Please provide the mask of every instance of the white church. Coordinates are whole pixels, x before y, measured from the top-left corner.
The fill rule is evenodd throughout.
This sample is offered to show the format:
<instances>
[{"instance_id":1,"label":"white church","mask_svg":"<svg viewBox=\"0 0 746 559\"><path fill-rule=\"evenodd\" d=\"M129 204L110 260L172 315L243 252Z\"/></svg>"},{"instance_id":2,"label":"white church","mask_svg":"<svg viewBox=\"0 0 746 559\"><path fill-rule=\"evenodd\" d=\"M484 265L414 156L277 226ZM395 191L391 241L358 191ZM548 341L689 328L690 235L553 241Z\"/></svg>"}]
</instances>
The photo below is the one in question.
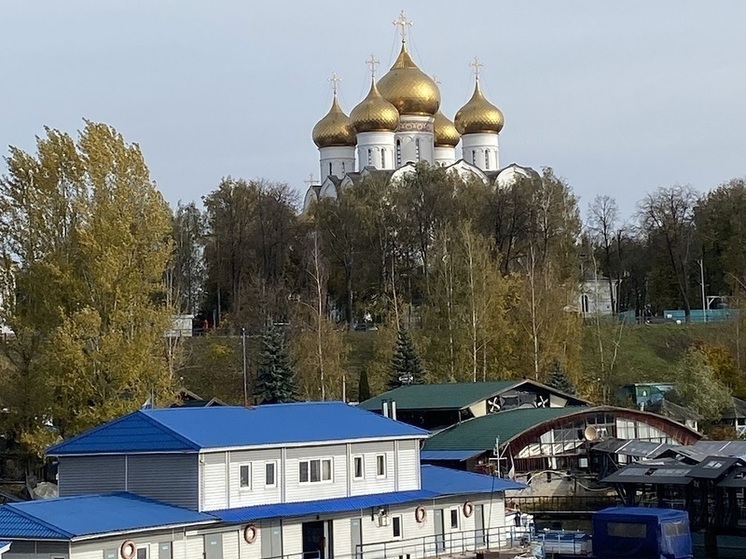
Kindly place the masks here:
<instances>
[{"instance_id":1,"label":"white church","mask_svg":"<svg viewBox=\"0 0 746 559\"><path fill-rule=\"evenodd\" d=\"M394 24L399 27L402 40L401 50L390 70L377 81L374 68L378 62L373 55L367 62L371 68L371 85L368 95L347 115L340 106L337 94L337 77L332 75L334 96L330 110L313 128L312 137L319 151L321 184L309 186L304 199L305 209L318 197L336 197L339 190L375 172L385 172L391 181L414 171L416 165L423 162L446 168L466 180L477 178L485 183L499 186L508 185L519 175L528 176L533 170L513 164L501 169L499 153L499 136L504 124L504 116L499 108L486 99L480 88L480 63L476 58L472 64L475 71L475 83L473 95L451 120L440 111L441 97L437 83L416 65L407 49L407 30L412 24L402 12Z\"/></svg>"}]
</instances>

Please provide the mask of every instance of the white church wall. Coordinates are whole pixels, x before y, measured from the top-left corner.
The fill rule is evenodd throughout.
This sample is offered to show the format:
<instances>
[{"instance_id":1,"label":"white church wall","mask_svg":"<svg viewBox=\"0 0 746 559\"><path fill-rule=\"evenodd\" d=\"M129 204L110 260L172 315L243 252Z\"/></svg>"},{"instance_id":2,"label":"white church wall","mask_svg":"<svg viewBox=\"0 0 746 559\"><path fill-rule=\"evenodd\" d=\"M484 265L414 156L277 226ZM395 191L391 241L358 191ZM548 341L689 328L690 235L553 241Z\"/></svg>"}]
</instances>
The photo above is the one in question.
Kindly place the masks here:
<instances>
[{"instance_id":1,"label":"white church wall","mask_svg":"<svg viewBox=\"0 0 746 559\"><path fill-rule=\"evenodd\" d=\"M493 133L475 133L465 135L461 137L462 149L462 156L465 161L485 171L493 171L499 169L499 144L498 135Z\"/></svg>"}]
</instances>

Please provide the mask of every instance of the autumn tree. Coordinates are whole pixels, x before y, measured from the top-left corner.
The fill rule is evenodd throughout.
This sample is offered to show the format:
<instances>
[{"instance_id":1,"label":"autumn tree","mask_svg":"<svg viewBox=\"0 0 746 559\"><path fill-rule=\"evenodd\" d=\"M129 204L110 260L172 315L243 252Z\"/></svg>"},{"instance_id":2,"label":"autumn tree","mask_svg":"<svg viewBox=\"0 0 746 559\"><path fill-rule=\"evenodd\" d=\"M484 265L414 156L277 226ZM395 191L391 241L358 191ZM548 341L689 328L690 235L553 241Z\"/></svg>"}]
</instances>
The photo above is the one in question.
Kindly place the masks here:
<instances>
[{"instance_id":1,"label":"autumn tree","mask_svg":"<svg viewBox=\"0 0 746 559\"><path fill-rule=\"evenodd\" d=\"M328 306L327 289L328 265L320 247L321 237L315 227L307 232L304 259L306 272L300 280L300 288L294 296L291 308L291 350L294 356L298 373L298 382L301 392L309 399L341 399L346 396L346 377L345 364L348 348L343 336L343 331L331 320Z\"/></svg>"},{"instance_id":2,"label":"autumn tree","mask_svg":"<svg viewBox=\"0 0 746 559\"><path fill-rule=\"evenodd\" d=\"M717 376L714 370L708 361L707 355L697 348L690 348L678 363L672 380L676 383L675 392L668 397L683 405L691 408L708 420L717 420L724 408L731 403L731 391Z\"/></svg>"},{"instance_id":3,"label":"autumn tree","mask_svg":"<svg viewBox=\"0 0 746 559\"><path fill-rule=\"evenodd\" d=\"M4 378L4 403L9 410L4 429L36 453L50 440L49 422L65 438L141 406L151 396L162 402L171 399L173 384L164 355L163 331L167 330L172 311L166 302L164 276L172 251L170 210L153 183L138 145L126 143L120 134L107 125L87 121L76 141L66 133L50 129L37 142L35 155L13 147L7 160L8 174L0 180L0 225L5 273L14 277L17 297L3 309L3 320L17 335L3 346L11 365Z\"/></svg>"},{"instance_id":4,"label":"autumn tree","mask_svg":"<svg viewBox=\"0 0 746 559\"><path fill-rule=\"evenodd\" d=\"M203 250L205 238L205 229L204 216L194 202L183 204L179 202L177 206L173 220L174 253L167 274L168 288L174 299L174 305L179 312L195 314L200 310L206 279L206 273Z\"/></svg>"},{"instance_id":5,"label":"autumn tree","mask_svg":"<svg viewBox=\"0 0 746 559\"><path fill-rule=\"evenodd\" d=\"M679 303L684 309L686 318L689 322L691 311L691 264L701 255L696 240L696 230L694 222L694 212L698 197L697 193L692 187L676 185L671 187L662 187L647 195L639 205L638 215L643 233L648 243L657 247L656 254L663 255L663 259L656 271L658 281L665 285L675 285Z\"/></svg>"},{"instance_id":6,"label":"autumn tree","mask_svg":"<svg viewBox=\"0 0 746 559\"><path fill-rule=\"evenodd\" d=\"M208 308L215 309L216 318L227 314L233 325L263 324L269 317L280 317L287 314L288 294L292 292L294 279L297 275L294 247L297 239L296 197L286 185L261 181L248 181L228 177L222 180L217 189L204 197L206 229L204 254L208 277L206 286Z\"/></svg>"}]
</instances>

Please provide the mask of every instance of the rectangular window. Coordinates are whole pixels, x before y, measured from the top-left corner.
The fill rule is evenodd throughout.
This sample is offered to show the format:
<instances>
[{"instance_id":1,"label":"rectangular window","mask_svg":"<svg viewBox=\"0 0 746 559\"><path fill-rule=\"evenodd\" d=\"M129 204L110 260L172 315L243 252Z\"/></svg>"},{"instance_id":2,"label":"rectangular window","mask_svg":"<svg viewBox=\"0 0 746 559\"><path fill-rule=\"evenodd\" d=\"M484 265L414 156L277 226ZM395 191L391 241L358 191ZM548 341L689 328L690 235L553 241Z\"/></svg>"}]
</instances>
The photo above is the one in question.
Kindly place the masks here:
<instances>
[{"instance_id":1,"label":"rectangular window","mask_svg":"<svg viewBox=\"0 0 746 559\"><path fill-rule=\"evenodd\" d=\"M451 529L458 529L459 527L459 509L457 508L453 508L455 509L450 509L450 525Z\"/></svg>"},{"instance_id":2,"label":"rectangular window","mask_svg":"<svg viewBox=\"0 0 746 559\"><path fill-rule=\"evenodd\" d=\"M376 462L377 466L376 473L377 477L381 478L386 477L386 455L376 455Z\"/></svg>"},{"instance_id":3,"label":"rectangular window","mask_svg":"<svg viewBox=\"0 0 746 559\"><path fill-rule=\"evenodd\" d=\"M136 559L148 559L148 548L146 547L138 547L136 551Z\"/></svg>"},{"instance_id":4,"label":"rectangular window","mask_svg":"<svg viewBox=\"0 0 746 559\"><path fill-rule=\"evenodd\" d=\"M240 489L246 489L250 488L250 464L242 464L239 467Z\"/></svg>"},{"instance_id":5,"label":"rectangular window","mask_svg":"<svg viewBox=\"0 0 746 559\"><path fill-rule=\"evenodd\" d=\"M643 539L647 537L647 526L642 523L632 523L610 522L607 525L607 534L610 536L625 538Z\"/></svg>"},{"instance_id":6,"label":"rectangular window","mask_svg":"<svg viewBox=\"0 0 746 559\"><path fill-rule=\"evenodd\" d=\"M276 462L269 462L265 464L265 485L268 487L272 487L276 486Z\"/></svg>"},{"instance_id":7,"label":"rectangular window","mask_svg":"<svg viewBox=\"0 0 746 559\"><path fill-rule=\"evenodd\" d=\"M299 482L304 483L313 483L331 481L332 479L332 459L316 459L312 460L299 461Z\"/></svg>"},{"instance_id":8,"label":"rectangular window","mask_svg":"<svg viewBox=\"0 0 746 559\"><path fill-rule=\"evenodd\" d=\"M106 559L118 559L118 550L116 549L106 549L103 554L103 558Z\"/></svg>"},{"instance_id":9,"label":"rectangular window","mask_svg":"<svg viewBox=\"0 0 746 559\"><path fill-rule=\"evenodd\" d=\"M402 525L400 516L393 516L392 519L393 538L402 538Z\"/></svg>"},{"instance_id":10,"label":"rectangular window","mask_svg":"<svg viewBox=\"0 0 746 559\"><path fill-rule=\"evenodd\" d=\"M353 479L359 480L364 479L364 464L362 456L353 456Z\"/></svg>"}]
</instances>

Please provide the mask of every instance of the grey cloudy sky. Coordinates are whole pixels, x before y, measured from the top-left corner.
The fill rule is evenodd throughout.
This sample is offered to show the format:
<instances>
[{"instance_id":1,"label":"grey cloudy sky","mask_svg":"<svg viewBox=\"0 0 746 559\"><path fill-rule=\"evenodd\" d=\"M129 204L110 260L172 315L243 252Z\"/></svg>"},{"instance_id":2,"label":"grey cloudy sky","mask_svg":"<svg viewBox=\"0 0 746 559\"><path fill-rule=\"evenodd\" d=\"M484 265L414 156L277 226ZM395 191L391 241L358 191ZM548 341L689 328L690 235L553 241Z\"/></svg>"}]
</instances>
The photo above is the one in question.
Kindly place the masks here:
<instances>
[{"instance_id":1,"label":"grey cloudy sky","mask_svg":"<svg viewBox=\"0 0 746 559\"><path fill-rule=\"evenodd\" d=\"M284 182L303 192L309 172L318 175L318 153L310 138L312 125L327 112L332 96L327 78L333 70L342 76L340 101L347 113L368 91L368 75L364 60L373 52L382 62L378 75L386 71L397 54L399 43L392 22L402 8L414 22L410 44L413 57L424 71L439 78L444 112L451 117L468 99L474 86L469 62L476 54L484 63L482 86L488 98L504 111L506 124L501 136L501 164L516 163L535 167L550 166L571 184L584 210L596 194L615 195L625 215L633 212L638 199L659 186L686 182L703 191L736 176L745 176L746 86L746 1L529 1L444 2L432 0L357 2L346 0L197 1L175 0L1 0L0 5L0 153L6 156L8 144L31 150L44 125L72 132L81 128L83 118L109 123L142 147L154 179L170 202L198 200L228 175Z\"/></svg>"}]
</instances>

